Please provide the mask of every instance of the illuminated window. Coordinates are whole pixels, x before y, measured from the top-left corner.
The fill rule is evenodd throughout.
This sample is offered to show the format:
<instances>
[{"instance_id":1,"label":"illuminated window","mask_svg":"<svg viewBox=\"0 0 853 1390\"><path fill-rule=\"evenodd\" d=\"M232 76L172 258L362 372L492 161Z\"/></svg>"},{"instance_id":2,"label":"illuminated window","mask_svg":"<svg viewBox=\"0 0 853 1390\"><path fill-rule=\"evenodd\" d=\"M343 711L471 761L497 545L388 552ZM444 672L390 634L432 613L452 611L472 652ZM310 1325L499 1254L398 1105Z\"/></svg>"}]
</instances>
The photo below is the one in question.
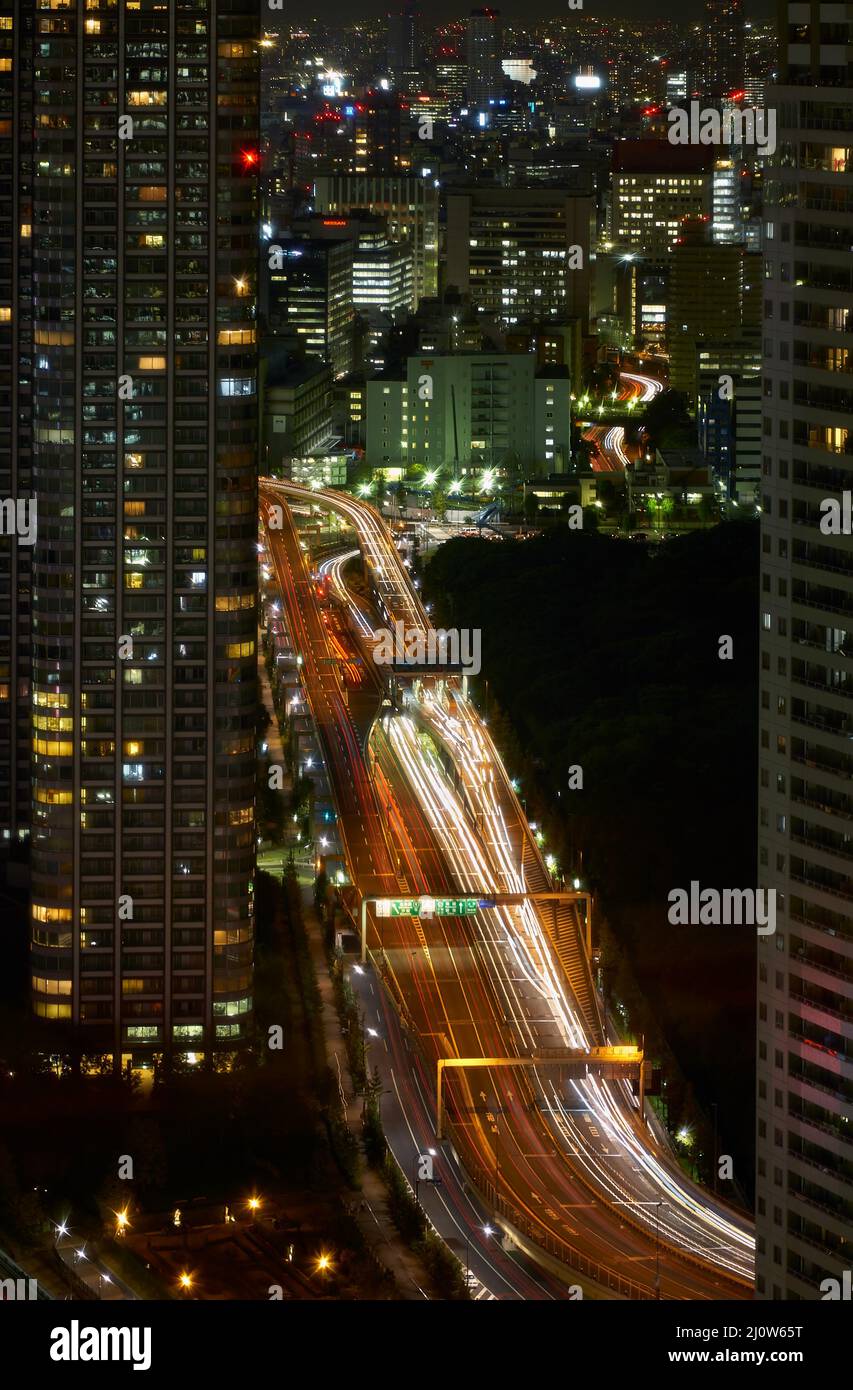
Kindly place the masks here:
<instances>
[{"instance_id":1,"label":"illuminated window","mask_svg":"<svg viewBox=\"0 0 853 1390\"><path fill-rule=\"evenodd\" d=\"M33 751L38 755L53 757L70 757L73 753L73 742L64 740L52 740L40 738L33 738Z\"/></svg>"},{"instance_id":2,"label":"illuminated window","mask_svg":"<svg viewBox=\"0 0 853 1390\"><path fill-rule=\"evenodd\" d=\"M71 1019L71 1003L49 1003L35 998L33 1005L34 1014L38 1017L49 1019Z\"/></svg>"},{"instance_id":3,"label":"illuminated window","mask_svg":"<svg viewBox=\"0 0 853 1390\"><path fill-rule=\"evenodd\" d=\"M138 369L146 371L161 371L166 369L167 363L165 356L140 356L138 359Z\"/></svg>"},{"instance_id":4,"label":"illuminated window","mask_svg":"<svg viewBox=\"0 0 853 1390\"><path fill-rule=\"evenodd\" d=\"M126 93L126 101L129 106L149 107L154 106L165 106L167 102L167 92L163 90L154 91L148 90L136 90Z\"/></svg>"},{"instance_id":5,"label":"illuminated window","mask_svg":"<svg viewBox=\"0 0 853 1390\"><path fill-rule=\"evenodd\" d=\"M69 908L65 908L48 905L33 903L32 908L32 916L33 920L46 923L57 923L71 920L73 911Z\"/></svg>"},{"instance_id":6,"label":"illuminated window","mask_svg":"<svg viewBox=\"0 0 853 1390\"><path fill-rule=\"evenodd\" d=\"M36 687L33 692L33 704L38 707L57 707L68 708L70 704L70 696L67 692L49 691L42 689Z\"/></svg>"},{"instance_id":7,"label":"illuminated window","mask_svg":"<svg viewBox=\"0 0 853 1390\"><path fill-rule=\"evenodd\" d=\"M74 334L72 330L53 330L35 329L33 336L34 344L53 346L74 344Z\"/></svg>"},{"instance_id":8,"label":"illuminated window","mask_svg":"<svg viewBox=\"0 0 853 1390\"><path fill-rule=\"evenodd\" d=\"M218 612L231 612L254 607L256 596L252 593L238 595L217 595L215 601L215 607Z\"/></svg>"},{"instance_id":9,"label":"illuminated window","mask_svg":"<svg viewBox=\"0 0 853 1390\"><path fill-rule=\"evenodd\" d=\"M256 384L254 376L224 378L219 381L219 394L226 397L243 396L251 396L256 394Z\"/></svg>"},{"instance_id":10,"label":"illuminated window","mask_svg":"<svg viewBox=\"0 0 853 1390\"><path fill-rule=\"evenodd\" d=\"M254 640L238 643L231 643L226 645L225 654L227 658L234 658L247 657L253 655L255 651L255 644Z\"/></svg>"},{"instance_id":11,"label":"illuminated window","mask_svg":"<svg viewBox=\"0 0 853 1390\"><path fill-rule=\"evenodd\" d=\"M72 981L68 979L32 976L32 987L34 991L49 995L70 995L72 990Z\"/></svg>"},{"instance_id":12,"label":"illuminated window","mask_svg":"<svg viewBox=\"0 0 853 1390\"><path fill-rule=\"evenodd\" d=\"M41 731L54 732L72 732L74 728L74 720L72 716L61 717L48 715L33 715L33 727Z\"/></svg>"},{"instance_id":13,"label":"illuminated window","mask_svg":"<svg viewBox=\"0 0 853 1390\"><path fill-rule=\"evenodd\" d=\"M252 345L256 340L256 331L252 328L244 328L240 329L220 329L217 334L217 343L222 346L235 345Z\"/></svg>"}]
</instances>

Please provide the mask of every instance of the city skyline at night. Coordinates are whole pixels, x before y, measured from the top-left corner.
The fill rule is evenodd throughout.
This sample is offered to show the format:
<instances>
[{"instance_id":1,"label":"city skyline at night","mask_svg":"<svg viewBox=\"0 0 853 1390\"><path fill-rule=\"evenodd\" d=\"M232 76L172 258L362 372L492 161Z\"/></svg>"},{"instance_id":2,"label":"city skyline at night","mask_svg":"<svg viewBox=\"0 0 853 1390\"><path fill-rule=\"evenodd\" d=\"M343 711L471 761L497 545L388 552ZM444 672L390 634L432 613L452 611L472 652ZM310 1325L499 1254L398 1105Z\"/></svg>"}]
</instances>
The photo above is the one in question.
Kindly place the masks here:
<instances>
[{"instance_id":1,"label":"city skyline at night","mask_svg":"<svg viewBox=\"0 0 853 1390\"><path fill-rule=\"evenodd\" d=\"M297 15L252 0L26 0L0 6L0 888L8 913L0 988L0 1302L109 1301L115 1324L179 1327L185 1301L238 1308L251 1338L253 1302L576 1302L584 1337L605 1302L642 1338L651 1370L701 1339L714 1361L810 1360L831 1326L803 1306L849 1300L853 1221L850 816L851 430L853 3L696 0L685 5L379 6ZM152 1359L65 1318L54 1360Z\"/></svg>"}]
</instances>

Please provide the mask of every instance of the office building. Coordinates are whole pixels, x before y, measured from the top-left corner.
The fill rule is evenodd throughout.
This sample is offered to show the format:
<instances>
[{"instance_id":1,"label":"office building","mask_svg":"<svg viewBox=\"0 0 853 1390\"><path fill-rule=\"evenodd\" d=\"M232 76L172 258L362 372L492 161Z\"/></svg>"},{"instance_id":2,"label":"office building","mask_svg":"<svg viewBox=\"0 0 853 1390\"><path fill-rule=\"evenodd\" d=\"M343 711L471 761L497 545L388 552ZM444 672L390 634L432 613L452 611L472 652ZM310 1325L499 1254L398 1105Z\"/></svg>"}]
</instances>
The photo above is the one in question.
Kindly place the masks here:
<instances>
[{"instance_id":1,"label":"office building","mask_svg":"<svg viewBox=\"0 0 853 1390\"><path fill-rule=\"evenodd\" d=\"M353 274L353 301L357 310L367 313L371 312L394 318L403 315L413 307L412 253L409 246L389 241L383 229L360 236L354 253Z\"/></svg>"},{"instance_id":2,"label":"office building","mask_svg":"<svg viewBox=\"0 0 853 1390\"><path fill-rule=\"evenodd\" d=\"M494 315L508 326L521 321L545 322L550 318L578 317L588 324L590 291L589 254L593 205L591 197L548 188L506 189L487 187L452 189L447 196L446 285L469 297L476 308Z\"/></svg>"},{"instance_id":3,"label":"office building","mask_svg":"<svg viewBox=\"0 0 853 1390\"><path fill-rule=\"evenodd\" d=\"M712 180L712 237L715 242L733 244L745 242L746 231L741 209L741 160L728 154L714 161Z\"/></svg>"},{"instance_id":4,"label":"office building","mask_svg":"<svg viewBox=\"0 0 853 1390\"><path fill-rule=\"evenodd\" d=\"M713 242L709 238L709 223L701 218L684 223L682 235L673 250L669 291L667 337L670 356L670 385L695 401L697 389L697 344L703 339L715 340L739 337L743 326L745 256L742 247Z\"/></svg>"},{"instance_id":5,"label":"office building","mask_svg":"<svg viewBox=\"0 0 853 1390\"><path fill-rule=\"evenodd\" d=\"M320 358L295 356L285 352L265 357L262 363L262 421L263 473L281 475L289 458L307 456L329 447L332 441L331 410L331 371Z\"/></svg>"},{"instance_id":6,"label":"office building","mask_svg":"<svg viewBox=\"0 0 853 1390\"><path fill-rule=\"evenodd\" d=\"M467 75L467 65L458 59L445 57L435 63L435 87L448 101L452 109L456 110L464 104Z\"/></svg>"},{"instance_id":7,"label":"office building","mask_svg":"<svg viewBox=\"0 0 853 1390\"><path fill-rule=\"evenodd\" d=\"M853 796L853 719L853 536L842 512L853 487L853 391L850 384L853 283L850 257L853 229L849 152L853 127L852 8L815 2L780 6L780 84L768 94L779 116L779 157L766 179L764 406L761 547L758 883L776 894L776 932L758 941L757 1170L757 1297L774 1300L821 1300L824 1280L849 1278L853 1232L853 1139L850 1120L853 1095Z\"/></svg>"},{"instance_id":8,"label":"office building","mask_svg":"<svg viewBox=\"0 0 853 1390\"><path fill-rule=\"evenodd\" d=\"M280 332L296 338L304 353L321 357L329 366L335 377L352 370L354 350L353 266L355 244L351 238L294 238L277 242L280 252L268 277L268 322L273 333Z\"/></svg>"},{"instance_id":9,"label":"office building","mask_svg":"<svg viewBox=\"0 0 853 1390\"><path fill-rule=\"evenodd\" d=\"M609 241L638 252L655 267L665 268L670 251L678 239L684 218L711 215L714 153L710 146L673 145L664 140L620 140L613 146L613 176L608 235Z\"/></svg>"},{"instance_id":10,"label":"office building","mask_svg":"<svg viewBox=\"0 0 853 1390\"><path fill-rule=\"evenodd\" d=\"M761 342L759 333L737 339L714 341L700 339L697 345L697 423L700 445L720 484L722 493L748 510L757 505L761 472L762 428Z\"/></svg>"},{"instance_id":11,"label":"office building","mask_svg":"<svg viewBox=\"0 0 853 1390\"><path fill-rule=\"evenodd\" d=\"M83 1050L131 1065L173 1048L200 1058L245 1039L252 1015L257 586L257 347L256 343L258 7L254 0L117 6L91 0L42 15L34 61L32 227L33 333L33 484L39 500L38 535L32 558L32 998L36 1015L75 1026Z\"/></svg>"},{"instance_id":12,"label":"office building","mask_svg":"<svg viewBox=\"0 0 853 1390\"><path fill-rule=\"evenodd\" d=\"M391 241L408 243L412 249L415 308L423 296L430 297L437 293L439 218L439 189L432 177L396 177L366 174L357 175L319 176L314 183L314 203L316 210L332 217L346 216L356 209L369 208L384 218Z\"/></svg>"},{"instance_id":13,"label":"office building","mask_svg":"<svg viewBox=\"0 0 853 1390\"><path fill-rule=\"evenodd\" d=\"M367 381L367 461L375 468L419 465L447 471L448 479L492 470L505 477L567 471L570 457L570 380L568 368L552 365L539 367L533 353L479 353L409 357L402 378L379 376Z\"/></svg>"}]
</instances>

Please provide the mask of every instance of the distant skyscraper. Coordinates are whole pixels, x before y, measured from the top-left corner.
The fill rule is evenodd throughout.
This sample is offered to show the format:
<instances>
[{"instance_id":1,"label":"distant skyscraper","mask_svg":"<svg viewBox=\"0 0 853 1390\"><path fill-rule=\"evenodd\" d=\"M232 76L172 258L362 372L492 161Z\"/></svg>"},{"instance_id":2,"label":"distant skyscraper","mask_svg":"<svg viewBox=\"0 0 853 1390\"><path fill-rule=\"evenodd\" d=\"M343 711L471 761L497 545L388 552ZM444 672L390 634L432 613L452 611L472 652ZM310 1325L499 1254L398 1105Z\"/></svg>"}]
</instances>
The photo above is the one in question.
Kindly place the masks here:
<instances>
[{"instance_id":1,"label":"distant skyscraper","mask_svg":"<svg viewBox=\"0 0 853 1390\"><path fill-rule=\"evenodd\" d=\"M742 162L739 149L735 148L732 152L717 158L714 163L712 186L713 207L712 220L713 241L721 243L744 243L746 235L745 222L741 212L741 184Z\"/></svg>"},{"instance_id":2,"label":"distant skyscraper","mask_svg":"<svg viewBox=\"0 0 853 1390\"><path fill-rule=\"evenodd\" d=\"M781 5L781 83L767 94L779 114L778 143L783 155L766 179L763 469L762 474L759 847L759 885L777 891L776 933L759 939L757 1098L757 1286L760 1299L815 1299L839 1293L853 1246L853 818L853 538L845 508L853 489L853 401L850 384L853 302L849 249L853 238L850 149L853 144L853 12L850 7L811 2Z\"/></svg>"},{"instance_id":3,"label":"distant skyscraper","mask_svg":"<svg viewBox=\"0 0 853 1390\"><path fill-rule=\"evenodd\" d=\"M479 108L488 106L489 100L498 98L503 90L504 82L501 47L502 38L499 13L488 8L472 11L467 22L467 65L466 96L470 107Z\"/></svg>"},{"instance_id":4,"label":"distant skyscraper","mask_svg":"<svg viewBox=\"0 0 853 1390\"><path fill-rule=\"evenodd\" d=\"M777 62L778 45L775 27L770 24L759 24L747 21L744 28L745 47L744 52L744 79L745 101L747 105L761 106L765 105L767 87L774 78Z\"/></svg>"},{"instance_id":5,"label":"distant skyscraper","mask_svg":"<svg viewBox=\"0 0 853 1390\"><path fill-rule=\"evenodd\" d=\"M396 87L406 89L417 82L419 62L418 33L418 14L415 0L407 0L401 10L388 14L388 69Z\"/></svg>"},{"instance_id":6,"label":"distant skyscraper","mask_svg":"<svg viewBox=\"0 0 853 1390\"><path fill-rule=\"evenodd\" d=\"M32 247L34 360L33 479L40 509L33 561L32 720L33 729L32 982L35 1013L77 1025L84 1049L131 1061L170 1048L206 1055L244 1039L252 1014L257 585L257 372L256 317L258 110L258 0L173 0L124 6L91 0L50 9L35 49Z\"/></svg>"},{"instance_id":7,"label":"distant skyscraper","mask_svg":"<svg viewBox=\"0 0 853 1390\"><path fill-rule=\"evenodd\" d=\"M707 98L724 98L730 93L743 90L745 73L744 54L744 25L743 0L705 0L705 62L702 85L702 95Z\"/></svg>"}]
</instances>

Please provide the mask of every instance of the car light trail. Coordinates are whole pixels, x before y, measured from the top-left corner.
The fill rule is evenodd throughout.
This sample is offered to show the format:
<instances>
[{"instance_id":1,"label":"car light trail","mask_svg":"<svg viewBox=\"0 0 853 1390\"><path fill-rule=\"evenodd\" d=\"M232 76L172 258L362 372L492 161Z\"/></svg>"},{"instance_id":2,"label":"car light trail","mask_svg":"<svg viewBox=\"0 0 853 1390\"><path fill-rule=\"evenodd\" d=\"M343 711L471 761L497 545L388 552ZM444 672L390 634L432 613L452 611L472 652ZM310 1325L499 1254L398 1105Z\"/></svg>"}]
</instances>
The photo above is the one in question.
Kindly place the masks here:
<instances>
[{"instance_id":1,"label":"car light trail","mask_svg":"<svg viewBox=\"0 0 853 1390\"><path fill-rule=\"evenodd\" d=\"M422 817L421 837L432 837L460 896L484 891L525 893L549 888L551 879L488 731L456 678L414 681L404 694L402 711L385 712L374 725L369 746L371 778L404 845L407 873L419 893L429 889L412 834ZM561 1160L547 1169L552 1205L577 1192L571 1185L573 1169L599 1197L602 1211L618 1210L619 1228L634 1226L699 1262L747 1281L752 1278L754 1243L749 1226L684 1179L675 1160L650 1132L640 1130L635 1102L627 1085L591 1075L571 1082L571 1102L546 1074L531 1068L540 1105L540 1123L559 1148ZM463 986L476 993L487 987L500 1002L507 1029L505 1044L521 1055L536 1051L545 1032L549 1045L584 1049L605 1038L592 988L584 998L585 978L581 971L571 987L559 963L540 908L529 900L518 907L503 907L478 914L466 948L481 959L481 982L466 979ZM338 493L317 494L291 484L261 483L266 492L280 487L286 497L304 495L345 515L356 529L383 618L426 629L430 623L381 518L372 508ZM411 982L428 1013L438 982L422 930L420 950L413 955ZM349 552L321 565L363 639L371 626L346 589L341 571ZM535 1142L530 1123L515 1105L504 1143L528 1130L518 1144ZM517 1176L525 1170L519 1146L510 1198L528 1210ZM409 812L397 805L390 788L396 777L407 789ZM605 1258L620 1259L613 1239L601 1234ZM493 1141L478 1122L478 1158ZM639 378L652 398L662 387L650 378ZM490 1055L485 1035L479 1038L480 1055ZM415 971L415 959L422 952L424 969ZM535 1021L528 1006L538 999ZM482 1027L495 1030L483 1012Z\"/></svg>"}]
</instances>

